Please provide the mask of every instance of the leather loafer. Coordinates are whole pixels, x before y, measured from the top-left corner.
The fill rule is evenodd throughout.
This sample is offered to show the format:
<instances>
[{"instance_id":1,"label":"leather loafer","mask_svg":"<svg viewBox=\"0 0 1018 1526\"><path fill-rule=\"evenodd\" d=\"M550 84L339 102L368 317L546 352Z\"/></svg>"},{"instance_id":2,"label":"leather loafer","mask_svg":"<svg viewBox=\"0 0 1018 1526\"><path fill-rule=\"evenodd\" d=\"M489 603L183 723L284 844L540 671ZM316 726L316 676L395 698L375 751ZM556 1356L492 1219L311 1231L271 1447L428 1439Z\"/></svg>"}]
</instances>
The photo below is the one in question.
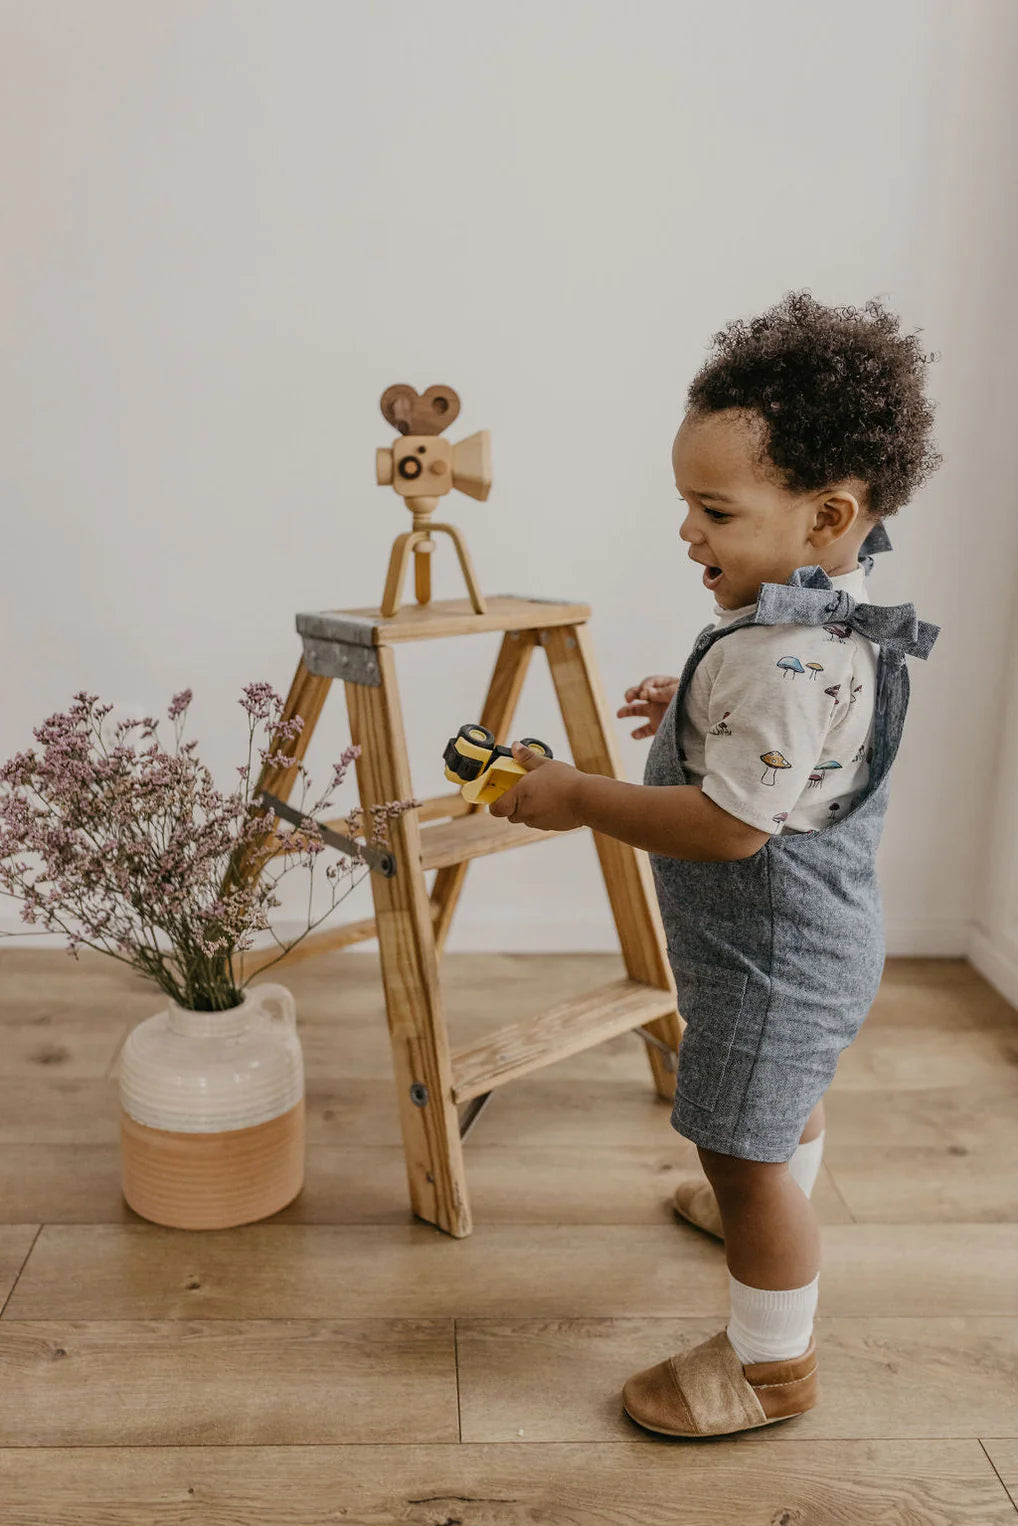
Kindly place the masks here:
<instances>
[{"instance_id":1,"label":"leather loafer","mask_svg":"<svg viewBox=\"0 0 1018 1526\"><path fill-rule=\"evenodd\" d=\"M664 1436L683 1437L724 1435L765 1426L803 1413L816 1405L820 1397L815 1341L812 1335L807 1351L795 1359L743 1365L729 1340L725 1329L697 1346L633 1375L625 1384L622 1395L625 1412L641 1426Z\"/></svg>"}]
</instances>

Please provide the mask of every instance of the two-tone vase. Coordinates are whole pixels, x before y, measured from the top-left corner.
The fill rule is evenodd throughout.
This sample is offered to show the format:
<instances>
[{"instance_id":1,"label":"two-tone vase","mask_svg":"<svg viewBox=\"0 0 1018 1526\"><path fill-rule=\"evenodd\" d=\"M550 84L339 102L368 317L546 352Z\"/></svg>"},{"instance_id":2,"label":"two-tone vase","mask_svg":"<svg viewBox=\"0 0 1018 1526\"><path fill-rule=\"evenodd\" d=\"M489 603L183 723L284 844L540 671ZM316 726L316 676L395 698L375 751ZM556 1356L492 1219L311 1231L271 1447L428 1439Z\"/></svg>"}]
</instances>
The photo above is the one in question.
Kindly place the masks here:
<instances>
[{"instance_id":1,"label":"two-tone vase","mask_svg":"<svg viewBox=\"0 0 1018 1526\"><path fill-rule=\"evenodd\" d=\"M305 1097L303 1060L293 998L285 986L266 983L246 989L241 1004L219 1012L186 1010L169 997L167 1008L137 1025L126 1038L119 1060L123 1194L129 1206L146 1221L186 1229L223 1229L262 1220L286 1207L303 1188L305 1156Z\"/></svg>"}]
</instances>

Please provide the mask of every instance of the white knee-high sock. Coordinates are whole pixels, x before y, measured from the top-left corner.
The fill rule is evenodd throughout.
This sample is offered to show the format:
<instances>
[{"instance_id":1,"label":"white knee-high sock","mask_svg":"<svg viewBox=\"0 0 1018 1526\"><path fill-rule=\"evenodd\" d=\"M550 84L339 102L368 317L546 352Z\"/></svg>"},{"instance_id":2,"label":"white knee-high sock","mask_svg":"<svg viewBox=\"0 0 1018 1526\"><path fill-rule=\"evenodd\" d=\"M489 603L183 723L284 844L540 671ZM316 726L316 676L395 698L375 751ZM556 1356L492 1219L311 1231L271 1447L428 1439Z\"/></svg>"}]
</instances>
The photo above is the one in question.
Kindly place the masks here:
<instances>
[{"instance_id":1,"label":"white knee-high sock","mask_svg":"<svg viewBox=\"0 0 1018 1526\"><path fill-rule=\"evenodd\" d=\"M820 1167L826 1130L822 1130L814 1139L805 1143L800 1143L788 1163L789 1172L808 1198L811 1195Z\"/></svg>"},{"instance_id":2,"label":"white knee-high sock","mask_svg":"<svg viewBox=\"0 0 1018 1526\"><path fill-rule=\"evenodd\" d=\"M819 1274L808 1284L800 1288L788 1290L757 1289L741 1283L729 1274L732 1313L727 1329L728 1339L743 1364L793 1359L804 1354L810 1342L818 1299Z\"/></svg>"}]
</instances>

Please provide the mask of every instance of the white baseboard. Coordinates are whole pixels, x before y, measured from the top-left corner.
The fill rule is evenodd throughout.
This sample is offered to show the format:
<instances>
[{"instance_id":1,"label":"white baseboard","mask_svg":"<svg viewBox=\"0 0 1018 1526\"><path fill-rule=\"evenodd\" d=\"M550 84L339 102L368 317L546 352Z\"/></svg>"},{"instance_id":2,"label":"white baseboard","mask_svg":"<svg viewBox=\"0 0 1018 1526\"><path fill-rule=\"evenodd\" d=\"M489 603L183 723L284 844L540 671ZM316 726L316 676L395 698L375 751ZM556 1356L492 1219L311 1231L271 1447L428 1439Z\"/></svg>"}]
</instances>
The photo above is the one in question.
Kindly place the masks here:
<instances>
[{"instance_id":1,"label":"white baseboard","mask_svg":"<svg viewBox=\"0 0 1018 1526\"><path fill-rule=\"evenodd\" d=\"M619 946L613 923L595 924L590 919L570 921L518 921L497 918L475 924L461 918L454 921L446 946L449 953L462 952L612 952ZM67 941L61 934L19 935L25 924L16 921L0 922L0 935L10 932L13 936L0 936L0 950L13 947L62 948ZM283 922L274 923L275 934L282 942L296 938L307 924ZM350 946L348 952L378 953L377 940L373 938ZM344 919L337 916L334 923L326 922L319 931L325 932L332 926L340 927ZM263 934L256 947L272 947L272 938Z\"/></svg>"},{"instance_id":2,"label":"white baseboard","mask_svg":"<svg viewBox=\"0 0 1018 1526\"><path fill-rule=\"evenodd\" d=\"M472 921L462 916L455 920L446 946L449 952L503 952L507 953L548 952L615 952L618 946L615 930L609 919L514 920L507 918ZM988 947L983 967L969 952L975 946L974 925L961 921L917 921L889 919L885 927L887 952L890 957L972 957L973 964L1011 1000L1015 999L990 972L991 955L1003 969L1008 963ZM13 920L0 923L0 932L13 931L14 937L0 939L0 948L18 946L45 948L61 948L66 940L60 935L16 936L24 924ZM276 935L284 940L296 937L306 924L282 922L276 925ZM352 946L350 950L377 953L377 941L373 939ZM1010 979L1018 979L1018 968L1011 964ZM261 946L269 947L271 940L265 936Z\"/></svg>"},{"instance_id":3,"label":"white baseboard","mask_svg":"<svg viewBox=\"0 0 1018 1526\"><path fill-rule=\"evenodd\" d=\"M470 923L463 919L454 923L446 946L449 952L597 952L614 951L618 945L614 927L609 920L595 925L590 920L578 921L513 922L506 920ZM904 919L887 921L885 929L888 956L965 958L970 933L969 924L959 921L919 922ZM363 947L375 949L378 945L373 941Z\"/></svg>"},{"instance_id":4,"label":"white baseboard","mask_svg":"<svg viewBox=\"0 0 1018 1526\"><path fill-rule=\"evenodd\" d=\"M980 927L974 925L970 935L967 957L975 969L1000 992L1008 1002L1018 1008L1018 951L1013 947L993 942Z\"/></svg>"}]
</instances>

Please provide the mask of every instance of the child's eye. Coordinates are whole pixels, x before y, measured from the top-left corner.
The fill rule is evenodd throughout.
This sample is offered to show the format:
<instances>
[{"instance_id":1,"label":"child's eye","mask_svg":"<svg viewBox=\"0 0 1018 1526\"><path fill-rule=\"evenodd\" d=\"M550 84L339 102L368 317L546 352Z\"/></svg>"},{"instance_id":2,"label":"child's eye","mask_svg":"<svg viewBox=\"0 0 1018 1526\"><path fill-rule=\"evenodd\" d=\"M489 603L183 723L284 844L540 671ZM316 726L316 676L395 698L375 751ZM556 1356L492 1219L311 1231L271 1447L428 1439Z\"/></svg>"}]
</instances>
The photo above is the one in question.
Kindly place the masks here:
<instances>
[{"instance_id":1,"label":"child's eye","mask_svg":"<svg viewBox=\"0 0 1018 1526\"><path fill-rule=\"evenodd\" d=\"M721 523L725 522L731 518L729 514L719 511L714 510L704 505L703 511L707 516L717 523ZM688 505L686 500L681 494L677 494L678 501Z\"/></svg>"}]
</instances>

